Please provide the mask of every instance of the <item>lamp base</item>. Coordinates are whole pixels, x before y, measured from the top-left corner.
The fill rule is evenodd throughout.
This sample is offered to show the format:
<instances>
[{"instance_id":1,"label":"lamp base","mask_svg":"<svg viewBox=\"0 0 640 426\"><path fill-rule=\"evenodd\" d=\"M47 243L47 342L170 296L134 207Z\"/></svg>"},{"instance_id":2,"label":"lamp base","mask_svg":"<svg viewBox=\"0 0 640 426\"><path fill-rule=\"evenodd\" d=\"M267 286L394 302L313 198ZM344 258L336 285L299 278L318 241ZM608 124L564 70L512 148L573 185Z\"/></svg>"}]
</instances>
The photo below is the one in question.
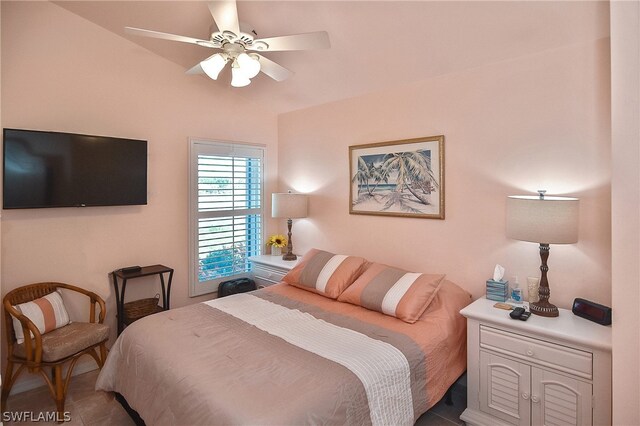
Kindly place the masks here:
<instances>
[{"instance_id":1,"label":"lamp base","mask_svg":"<svg viewBox=\"0 0 640 426\"><path fill-rule=\"evenodd\" d=\"M292 261L297 260L297 256L295 254L291 253L285 253L282 257L283 260L288 261Z\"/></svg>"},{"instance_id":2,"label":"lamp base","mask_svg":"<svg viewBox=\"0 0 640 426\"><path fill-rule=\"evenodd\" d=\"M287 251L282 257L283 260L288 261L293 261L297 260L297 256L293 253L292 235L291 231L292 227L292 220L290 217L287 221L288 231L288 238Z\"/></svg>"},{"instance_id":3,"label":"lamp base","mask_svg":"<svg viewBox=\"0 0 640 426\"><path fill-rule=\"evenodd\" d=\"M539 248L542 265L540 266L541 274L540 285L538 291L539 301L537 302L530 303L529 306L531 313L539 316L550 317L558 317L559 313L558 308L554 305L548 302L550 291L548 283L547 274L548 269L547 262L549 254L549 244L541 243Z\"/></svg>"},{"instance_id":4,"label":"lamp base","mask_svg":"<svg viewBox=\"0 0 640 426\"><path fill-rule=\"evenodd\" d=\"M559 313L558 308L554 305L545 300L542 300L537 302L533 302L529 304L529 308L532 314L547 317L558 317Z\"/></svg>"}]
</instances>

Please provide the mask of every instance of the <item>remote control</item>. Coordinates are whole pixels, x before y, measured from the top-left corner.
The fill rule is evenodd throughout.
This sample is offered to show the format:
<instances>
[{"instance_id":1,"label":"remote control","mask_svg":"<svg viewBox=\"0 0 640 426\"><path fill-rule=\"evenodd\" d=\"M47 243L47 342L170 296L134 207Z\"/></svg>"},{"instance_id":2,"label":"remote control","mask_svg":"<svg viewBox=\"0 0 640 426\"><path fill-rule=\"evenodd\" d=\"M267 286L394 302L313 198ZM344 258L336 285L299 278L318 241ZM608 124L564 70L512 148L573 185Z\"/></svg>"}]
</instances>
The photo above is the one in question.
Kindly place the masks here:
<instances>
[{"instance_id":1,"label":"remote control","mask_svg":"<svg viewBox=\"0 0 640 426\"><path fill-rule=\"evenodd\" d=\"M121 272L124 273L130 273L137 272L141 271L142 268L139 266L129 266L131 267L127 267L121 268Z\"/></svg>"},{"instance_id":2,"label":"remote control","mask_svg":"<svg viewBox=\"0 0 640 426\"><path fill-rule=\"evenodd\" d=\"M531 312L527 311L526 311L522 313L519 318L520 320L525 321L531 316Z\"/></svg>"},{"instance_id":3,"label":"remote control","mask_svg":"<svg viewBox=\"0 0 640 426\"><path fill-rule=\"evenodd\" d=\"M517 307L509 314L512 319L519 319L521 315L525 312L525 309L521 307Z\"/></svg>"}]
</instances>

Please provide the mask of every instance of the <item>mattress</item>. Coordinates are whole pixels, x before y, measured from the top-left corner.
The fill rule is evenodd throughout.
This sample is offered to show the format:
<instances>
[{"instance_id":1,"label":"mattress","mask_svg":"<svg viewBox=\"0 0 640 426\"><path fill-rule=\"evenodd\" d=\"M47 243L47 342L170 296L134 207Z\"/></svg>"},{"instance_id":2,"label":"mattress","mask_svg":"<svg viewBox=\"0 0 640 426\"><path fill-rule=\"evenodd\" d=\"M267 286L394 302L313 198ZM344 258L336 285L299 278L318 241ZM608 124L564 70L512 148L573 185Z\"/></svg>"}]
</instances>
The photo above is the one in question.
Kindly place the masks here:
<instances>
[{"instance_id":1,"label":"mattress","mask_svg":"<svg viewBox=\"0 0 640 426\"><path fill-rule=\"evenodd\" d=\"M409 324L392 317L357 306L340 302L282 283L250 293L239 294L160 313L139 320L125 329L113 346L96 383L96 389L119 392L149 425L221 424L411 424L440 399L451 385L466 369L466 322L458 311L470 302L470 295L451 282L445 282L427 310L415 324Z\"/></svg>"}]
</instances>

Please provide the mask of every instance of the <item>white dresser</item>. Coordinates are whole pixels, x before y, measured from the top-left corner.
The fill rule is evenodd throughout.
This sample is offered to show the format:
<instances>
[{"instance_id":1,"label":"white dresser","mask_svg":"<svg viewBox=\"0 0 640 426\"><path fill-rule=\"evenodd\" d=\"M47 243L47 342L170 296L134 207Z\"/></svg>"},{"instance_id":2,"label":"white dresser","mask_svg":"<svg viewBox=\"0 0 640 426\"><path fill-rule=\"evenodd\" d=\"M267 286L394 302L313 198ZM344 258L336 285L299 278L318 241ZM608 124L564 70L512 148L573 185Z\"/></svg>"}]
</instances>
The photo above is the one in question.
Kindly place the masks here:
<instances>
[{"instance_id":1,"label":"white dresser","mask_svg":"<svg viewBox=\"0 0 640 426\"><path fill-rule=\"evenodd\" d=\"M611 327L597 324L576 316L570 311L560 308L560 317L550 318L533 315L526 321L514 320L509 317L509 311L493 308L495 302L482 298L463 309L460 313L467 318L467 357L468 405L460 418L470 425L611 425Z\"/></svg>"},{"instance_id":2,"label":"white dresser","mask_svg":"<svg viewBox=\"0 0 640 426\"><path fill-rule=\"evenodd\" d=\"M252 265L251 272L258 288L260 288L281 282L283 277L297 264L297 261L286 261L282 259L282 256L262 255L248 258Z\"/></svg>"}]
</instances>

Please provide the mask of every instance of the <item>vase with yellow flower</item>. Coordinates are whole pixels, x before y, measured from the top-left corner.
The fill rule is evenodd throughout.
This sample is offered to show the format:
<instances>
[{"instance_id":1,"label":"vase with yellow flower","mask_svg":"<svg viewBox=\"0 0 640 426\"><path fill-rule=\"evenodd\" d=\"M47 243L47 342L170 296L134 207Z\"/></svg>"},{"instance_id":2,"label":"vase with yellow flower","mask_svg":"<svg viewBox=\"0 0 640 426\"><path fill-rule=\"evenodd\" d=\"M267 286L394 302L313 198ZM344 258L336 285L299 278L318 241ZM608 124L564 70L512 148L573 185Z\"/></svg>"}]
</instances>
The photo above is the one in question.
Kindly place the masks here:
<instances>
[{"instance_id":1,"label":"vase with yellow flower","mask_svg":"<svg viewBox=\"0 0 640 426\"><path fill-rule=\"evenodd\" d=\"M276 256L282 256L282 248L287 246L287 238L283 235L277 234L269 237L267 241L267 245L271 247L271 255Z\"/></svg>"}]
</instances>

